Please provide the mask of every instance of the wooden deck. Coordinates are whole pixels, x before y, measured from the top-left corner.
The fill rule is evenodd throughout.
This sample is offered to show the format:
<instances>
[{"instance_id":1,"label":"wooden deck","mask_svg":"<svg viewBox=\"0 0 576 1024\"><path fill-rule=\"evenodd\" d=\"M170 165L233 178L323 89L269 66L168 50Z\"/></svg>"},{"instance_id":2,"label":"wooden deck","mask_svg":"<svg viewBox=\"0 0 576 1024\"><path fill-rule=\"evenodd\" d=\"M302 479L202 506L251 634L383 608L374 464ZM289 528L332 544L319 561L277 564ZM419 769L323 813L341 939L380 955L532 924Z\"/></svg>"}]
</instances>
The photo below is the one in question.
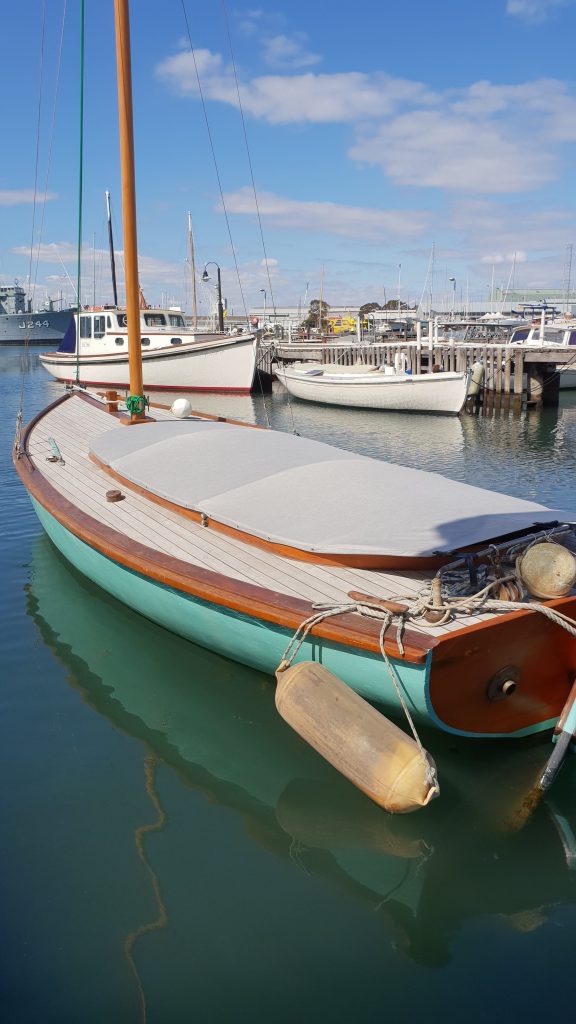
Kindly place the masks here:
<instances>
[{"instance_id":1,"label":"wooden deck","mask_svg":"<svg viewBox=\"0 0 576 1024\"><path fill-rule=\"evenodd\" d=\"M43 416L33 428L28 441L28 450L36 469L61 495L99 523L112 528L150 549L213 572L285 595L316 603L348 603L348 591L356 590L382 599L400 599L415 596L432 573L378 571L317 564L297 561L254 546L201 525L130 490L124 488L125 500L113 503L106 501L106 492L116 486L115 481L89 459L90 439L116 426L116 422L107 411L76 397L62 403ZM461 617L445 626L411 625L411 629L430 637L439 637L485 621L489 615ZM57 444L64 463L46 461L53 455L50 438ZM170 413L154 408L153 414L156 419L172 419Z\"/></svg>"}]
</instances>

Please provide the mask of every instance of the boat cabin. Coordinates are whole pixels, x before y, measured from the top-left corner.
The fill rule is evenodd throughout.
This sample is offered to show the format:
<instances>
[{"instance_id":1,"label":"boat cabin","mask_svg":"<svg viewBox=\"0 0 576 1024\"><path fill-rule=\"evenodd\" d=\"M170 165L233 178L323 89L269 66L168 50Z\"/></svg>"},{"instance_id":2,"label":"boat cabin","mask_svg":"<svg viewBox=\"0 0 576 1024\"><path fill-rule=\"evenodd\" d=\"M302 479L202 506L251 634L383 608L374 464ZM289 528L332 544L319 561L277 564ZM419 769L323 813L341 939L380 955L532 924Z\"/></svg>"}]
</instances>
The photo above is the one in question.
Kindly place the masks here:
<instances>
[{"instance_id":1,"label":"boat cabin","mask_svg":"<svg viewBox=\"0 0 576 1024\"><path fill-rule=\"evenodd\" d=\"M559 347L576 346L576 320L572 323L556 324L545 324L543 333L540 323L522 327L513 331L510 337L510 344L522 344L526 345Z\"/></svg>"},{"instance_id":2,"label":"boat cabin","mask_svg":"<svg viewBox=\"0 0 576 1024\"><path fill-rule=\"evenodd\" d=\"M116 351L128 351L127 316L124 310L101 308L100 309L84 310L74 318L79 338L79 354L110 353ZM186 340L190 340L190 330L186 326L183 313L179 310L163 309L141 309L140 314L141 344L143 348L165 347L169 345L181 345ZM60 351L75 351L76 338L67 341L66 348L60 347Z\"/></svg>"}]
</instances>

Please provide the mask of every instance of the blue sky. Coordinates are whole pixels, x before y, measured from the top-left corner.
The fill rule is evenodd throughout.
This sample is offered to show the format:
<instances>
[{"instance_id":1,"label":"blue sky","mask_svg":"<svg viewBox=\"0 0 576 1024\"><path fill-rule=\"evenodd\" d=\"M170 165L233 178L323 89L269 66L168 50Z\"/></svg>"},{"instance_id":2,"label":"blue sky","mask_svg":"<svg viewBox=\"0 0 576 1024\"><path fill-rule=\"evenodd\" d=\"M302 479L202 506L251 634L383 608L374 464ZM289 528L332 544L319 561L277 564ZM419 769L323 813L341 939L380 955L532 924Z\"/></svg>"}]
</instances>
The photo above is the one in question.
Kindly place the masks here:
<instances>
[{"instance_id":1,"label":"blue sky","mask_svg":"<svg viewBox=\"0 0 576 1024\"><path fill-rule=\"evenodd\" d=\"M507 288L515 255L514 282L517 288L564 288L568 245L576 242L575 190L576 84L572 77L576 36L576 0L405 0L385 5L381 0L358 0L352 5L296 0L249 5L187 0L173 0L131 0L139 246L141 282L148 301L190 304L186 211L192 211L197 265L214 260L221 266L224 294L235 313L260 303L295 304L319 296L321 274L328 303L358 303L396 298L399 278L403 300L419 299L425 286L439 306L455 278L457 291L484 300L493 272L496 286ZM67 277L76 280L79 88L79 0L67 1L57 102L55 96L64 0L22 0L3 9L1 75L4 116L0 169L0 282L36 280L39 296L74 295ZM112 0L86 0L86 57L82 296L85 301L110 302L104 191L111 190L116 248L122 250ZM185 22L189 25L232 238L230 244ZM262 246L238 101L239 90L264 236ZM40 138L35 215L33 206L39 93ZM201 309L208 310L212 289L200 286ZM44 23L44 59L40 89L40 47ZM432 244L435 252L433 283L428 274ZM34 258L30 258L34 214Z\"/></svg>"}]
</instances>

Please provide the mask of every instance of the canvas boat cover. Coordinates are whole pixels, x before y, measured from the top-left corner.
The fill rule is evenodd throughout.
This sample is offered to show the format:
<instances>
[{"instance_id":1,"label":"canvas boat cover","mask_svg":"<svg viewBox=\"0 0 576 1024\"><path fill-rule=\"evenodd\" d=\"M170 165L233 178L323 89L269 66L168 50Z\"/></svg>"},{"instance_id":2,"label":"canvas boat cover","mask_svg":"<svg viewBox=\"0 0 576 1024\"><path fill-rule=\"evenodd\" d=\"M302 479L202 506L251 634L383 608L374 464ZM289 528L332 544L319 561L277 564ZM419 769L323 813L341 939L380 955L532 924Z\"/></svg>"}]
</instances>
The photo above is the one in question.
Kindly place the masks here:
<instances>
[{"instance_id":1,"label":"canvas boat cover","mask_svg":"<svg viewBox=\"0 0 576 1024\"><path fill-rule=\"evenodd\" d=\"M421 558L440 552L446 553L542 524L575 519L535 503L444 478L438 474L405 467L356 454L290 434L207 421L187 420L150 423L129 429L121 425L99 436L90 449L97 459L125 479L181 507L204 513L211 519L267 541L313 553Z\"/></svg>"}]
</instances>

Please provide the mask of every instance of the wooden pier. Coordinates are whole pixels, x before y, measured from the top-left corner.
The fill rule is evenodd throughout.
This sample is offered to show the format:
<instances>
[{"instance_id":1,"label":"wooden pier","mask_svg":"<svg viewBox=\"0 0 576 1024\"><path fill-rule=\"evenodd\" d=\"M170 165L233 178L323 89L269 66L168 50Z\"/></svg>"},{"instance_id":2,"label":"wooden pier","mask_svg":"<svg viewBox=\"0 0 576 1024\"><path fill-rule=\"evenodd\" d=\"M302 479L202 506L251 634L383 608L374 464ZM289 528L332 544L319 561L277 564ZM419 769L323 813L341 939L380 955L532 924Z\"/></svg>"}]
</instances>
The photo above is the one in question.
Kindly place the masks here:
<instances>
[{"instance_id":1,"label":"wooden pier","mask_svg":"<svg viewBox=\"0 0 576 1024\"><path fill-rule=\"evenodd\" d=\"M576 368L576 350L564 347L554 348L490 343L436 342L430 344L426 338L419 342L402 340L364 345L356 343L311 340L307 342L287 343L283 341L261 342L259 369L273 375L273 364L277 361L289 362L306 361L354 366L361 364L370 366L391 365L403 365L412 373L430 372L435 365L445 371L465 372L476 363L482 364L484 372L480 393L487 399L496 396L512 396L532 404L557 405L560 381L558 367L571 364Z\"/></svg>"}]
</instances>

